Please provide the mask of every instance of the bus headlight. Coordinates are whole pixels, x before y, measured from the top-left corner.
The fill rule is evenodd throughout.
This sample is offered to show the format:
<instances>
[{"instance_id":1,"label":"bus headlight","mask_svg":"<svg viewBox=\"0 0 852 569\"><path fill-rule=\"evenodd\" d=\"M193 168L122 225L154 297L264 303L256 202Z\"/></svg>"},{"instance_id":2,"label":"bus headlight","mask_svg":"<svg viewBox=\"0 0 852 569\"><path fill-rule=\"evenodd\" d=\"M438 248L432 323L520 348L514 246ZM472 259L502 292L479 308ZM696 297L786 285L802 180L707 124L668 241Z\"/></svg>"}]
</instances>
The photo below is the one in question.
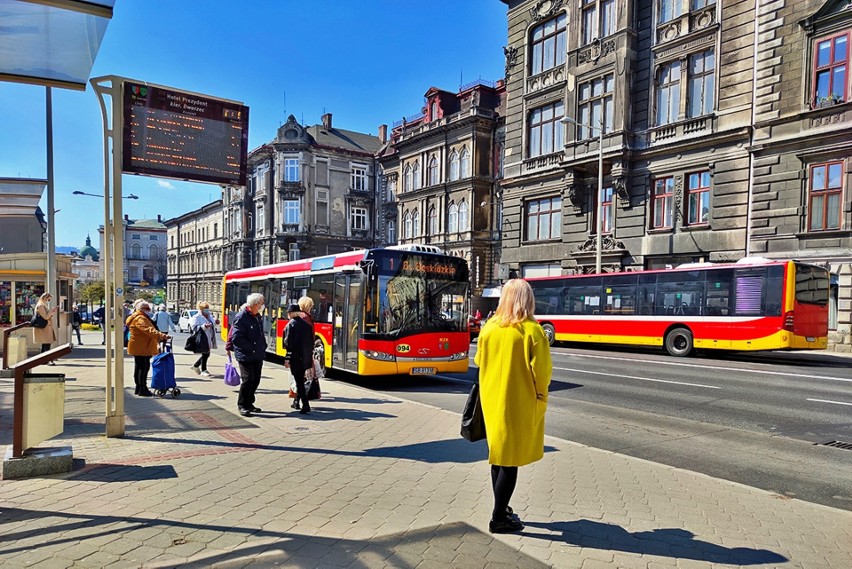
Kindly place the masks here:
<instances>
[{"instance_id":1,"label":"bus headlight","mask_svg":"<svg viewBox=\"0 0 852 569\"><path fill-rule=\"evenodd\" d=\"M377 351L373 350L361 350L361 354L370 359L382 361L395 361L396 357L392 354Z\"/></svg>"},{"instance_id":2,"label":"bus headlight","mask_svg":"<svg viewBox=\"0 0 852 569\"><path fill-rule=\"evenodd\" d=\"M469 352L466 351L462 352L456 353L450 356L450 361L455 361L468 358L468 353Z\"/></svg>"}]
</instances>

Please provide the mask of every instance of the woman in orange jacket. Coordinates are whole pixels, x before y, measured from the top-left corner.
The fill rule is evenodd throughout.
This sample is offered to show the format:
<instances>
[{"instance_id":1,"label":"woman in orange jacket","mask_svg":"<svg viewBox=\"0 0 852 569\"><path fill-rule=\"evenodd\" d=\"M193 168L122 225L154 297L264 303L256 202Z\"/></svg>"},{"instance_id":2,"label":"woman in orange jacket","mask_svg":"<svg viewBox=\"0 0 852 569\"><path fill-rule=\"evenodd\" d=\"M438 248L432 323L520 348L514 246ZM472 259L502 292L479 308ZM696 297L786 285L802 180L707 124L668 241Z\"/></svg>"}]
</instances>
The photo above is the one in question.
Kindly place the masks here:
<instances>
[{"instance_id":1,"label":"woman in orange jacket","mask_svg":"<svg viewBox=\"0 0 852 569\"><path fill-rule=\"evenodd\" d=\"M127 318L126 323L130 332L130 336L127 349L129 355L134 356L134 379L136 387L135 395L149 397L153 394L147 387L147 378L150 367L151 357L157 354L159 342L169 339L170 335L159 332L152 319L151 306L144 301L138 304L136 310Z\"/></svg>"}]
</instances>

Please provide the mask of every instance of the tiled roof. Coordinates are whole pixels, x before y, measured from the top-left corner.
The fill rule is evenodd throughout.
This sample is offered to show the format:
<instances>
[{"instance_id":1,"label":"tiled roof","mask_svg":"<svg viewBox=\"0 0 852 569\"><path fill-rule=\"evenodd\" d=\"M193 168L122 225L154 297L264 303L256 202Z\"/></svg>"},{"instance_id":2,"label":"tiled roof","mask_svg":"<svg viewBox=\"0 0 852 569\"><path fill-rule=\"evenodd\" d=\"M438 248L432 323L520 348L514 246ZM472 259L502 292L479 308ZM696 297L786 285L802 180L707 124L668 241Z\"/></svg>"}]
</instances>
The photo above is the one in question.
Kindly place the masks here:
<instances>
[{"instance_id":1,"label":"tiled roof","mask_svg":"<svg viewBox=\"0 0 852 569\"><path fill-rule=\"evenodd\" d=\"M334 128L330 129L326 129L321 125L314 125L305 129L318 145L329 147L340 148L352 151L374 154L380 149L382 145L381 141L377 136L351 131Z\"/></svg>"},{"instance_id":2,"label":"tiled roof","mask_svg":"<svg viewBox=\"0 0 852 569\"><path fill-rule=\"evenodd\" d=\"M154 229L165 230L167 229L165 225L159 221L155 219L143 219L139 220L128 220L128 228L141 229Z\"/></svg>"}]
</instances>

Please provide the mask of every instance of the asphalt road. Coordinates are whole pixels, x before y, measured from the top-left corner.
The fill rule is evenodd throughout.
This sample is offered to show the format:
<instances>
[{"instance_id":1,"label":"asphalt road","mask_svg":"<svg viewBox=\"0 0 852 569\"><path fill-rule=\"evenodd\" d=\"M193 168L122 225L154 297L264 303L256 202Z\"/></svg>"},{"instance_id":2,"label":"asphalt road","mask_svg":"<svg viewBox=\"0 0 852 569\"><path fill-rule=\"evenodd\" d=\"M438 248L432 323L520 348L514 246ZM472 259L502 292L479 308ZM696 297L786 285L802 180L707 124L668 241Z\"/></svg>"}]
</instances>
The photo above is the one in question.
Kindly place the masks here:
<instances>
[{"instance_id":1,"label":"asphalt road","mask_svg":"<svg viewBox=\"0 0 852 569\"><path fill-rule=\"evenodd\" d=\"M852 359L823 353L706 354L684 359L673 358L655 350L632 350L556 347L552 349L554 372L546 421L547 434L591 446L689 470L775 492L781 497L792 497L852 511L852 451L823 445L833 441L852 443ZM460 412L475 373L473 366L469 374L427 378L416 377L362 378L336 373L334 378L373 389L398 393L401 397Z\"/></svg>"}]
</instances>

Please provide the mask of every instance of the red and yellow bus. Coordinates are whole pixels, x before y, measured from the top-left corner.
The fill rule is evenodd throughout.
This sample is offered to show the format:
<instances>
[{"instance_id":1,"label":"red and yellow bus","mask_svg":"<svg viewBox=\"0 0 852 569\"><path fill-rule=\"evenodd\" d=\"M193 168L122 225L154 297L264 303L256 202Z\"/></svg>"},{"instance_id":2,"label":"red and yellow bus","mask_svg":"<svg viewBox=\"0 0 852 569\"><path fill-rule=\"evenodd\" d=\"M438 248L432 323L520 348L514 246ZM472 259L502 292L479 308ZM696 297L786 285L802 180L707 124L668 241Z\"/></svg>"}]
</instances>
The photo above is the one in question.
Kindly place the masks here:
<instances>
[{"instance_id":1,"label":"red and yellow bus","mask_svg":"<svg viewBox=\"0 0 852 569\"><path fill-rule=\"evenodd\" d=\"M259 292L265 296L266 309L263 315L263 328L268 337L268 360L280 362L285 353L282 343L282 334L287 322L286 308L304 295L314 299L315 357L327 368L341 369L362 375L425 374L467 371L470 340L467 311L469 288L469 270L465 260L442 254L436 247L413 245L363 250L232 271L224 276L224 313L222 335L226 339L228 324L250 293Z\"/></svg>"},{"instance_id":2,"label":"red and yellow bus","mask_svg":"<svg viewBox=\"0 0 852 569\"><path fill-rule=\"evenodd\" d=\"M794 261L745 260L732 264L691 264L672 269L576 276L528 278L536 296L536 318L542 325L550 341L590 342L664 347L672 356L687 356L695 348L754 351L758 350L825 349L827 345L828 325L829 273L825 268Z\"/></svg>"}]
</instances>

